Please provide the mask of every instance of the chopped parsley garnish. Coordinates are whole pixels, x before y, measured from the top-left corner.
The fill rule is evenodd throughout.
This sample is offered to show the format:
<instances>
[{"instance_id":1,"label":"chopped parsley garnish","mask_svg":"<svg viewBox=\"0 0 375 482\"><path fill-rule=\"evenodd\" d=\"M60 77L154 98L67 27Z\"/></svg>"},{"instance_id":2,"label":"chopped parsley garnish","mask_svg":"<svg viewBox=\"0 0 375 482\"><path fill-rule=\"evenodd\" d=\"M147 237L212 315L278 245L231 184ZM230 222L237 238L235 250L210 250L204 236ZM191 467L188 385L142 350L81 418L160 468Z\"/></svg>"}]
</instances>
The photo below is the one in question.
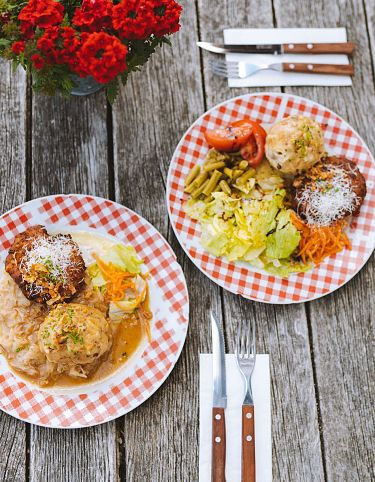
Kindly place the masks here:
<instances>
[{"instance_id":1,"label":"chopped parsley garnish","mask_svg":"<svg viewBox=\"0 0 375 482\"><path fill-rule=\"evenodd\" d=\"M27 344L26 344L19 346L16 350L15 349L16 353L18 353L25 349L29 347L29 345Z\"/></svg>"},{"instance_id":2,"label":"chopped parsley garnish","mask_svg":"<svg viewBox=\"0 0 375 482\"><path fill-rule=\"evenodd\" d=\"M67 334L65 335L72 340L74 344L84 344L84 342L83 337L77 332L73 331L65 333Z\"/></svg>"}]
</instances>

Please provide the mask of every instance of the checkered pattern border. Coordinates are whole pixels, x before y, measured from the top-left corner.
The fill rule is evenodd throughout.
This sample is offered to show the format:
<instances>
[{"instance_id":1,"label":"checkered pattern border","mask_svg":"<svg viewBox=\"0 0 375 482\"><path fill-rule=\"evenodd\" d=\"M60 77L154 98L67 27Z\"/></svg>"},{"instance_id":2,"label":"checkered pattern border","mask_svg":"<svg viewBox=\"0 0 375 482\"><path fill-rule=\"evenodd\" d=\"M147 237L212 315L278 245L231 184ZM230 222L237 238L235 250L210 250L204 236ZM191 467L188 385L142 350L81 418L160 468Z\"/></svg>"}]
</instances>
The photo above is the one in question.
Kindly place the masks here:
<instances>
[{"instance_id":1,"label":"checkered pattern border","mask_svg":"<svg viewBox=\"0 0 375 482\"><path fill-rule=\"evenodd\" d=\"M58 428L75 428L99 424L123 415L143 403L166 379L180 355L186 336L189 312L188 295L184 275L170 246L153 226L135 213L116 203L96 197L79 195L57 195L31 201L4 214L0 219L0 243L2 255L6 253L15 235L31 225L36 224L50 225L55 224L61 227L74 226L94 228L115 237L121 242L133 245L149 271L161 294L158 304L164 309L159 310L153 322L153 339L146 347L144 352L134 365L134 370L119 383L107 386L105 390L98 389L82 395L58 395L39 390L21 381L7 369L0 369L0 409L20 419L34 424Z\"/></svg>"},{"instance_id":2,"label":"checkered pattern border","mask_svg":"<svg viewBox=\"0 0 375 482\"><path fill-rule=\"evenodd\" d=\"M345 121L324 107L312 101L288 94L270 94L245 95L228 101L211 109L195 122L183 137L172 158L167 183L167 200L171 222L178 239L187 254L200 270L212 280L227 290L253 300L277 304L287 304L307 301L321 297L335 290L350 280L364 265L374 249L375 215L375 164L372 156L361 138ZM318 121L324 130L326 147L329 153L345 156L356 161L366 178L368 193L359 217L353 220L348 233L353 246L351 251L347 250L329 259L309 272L293 275L286 279L281 279L259 272L243 263L233 263L207 253L203 248L199 248L200 228L199 223L189 218L185 212L184 205L188 198L184 191L184 180L193 165L204 160L208 151L203 134L206 129L211 129L226 125L230 122L246 116L265 124L271 124L284 117L297 114L306 115Z\"/></svg>"}]
</instances>

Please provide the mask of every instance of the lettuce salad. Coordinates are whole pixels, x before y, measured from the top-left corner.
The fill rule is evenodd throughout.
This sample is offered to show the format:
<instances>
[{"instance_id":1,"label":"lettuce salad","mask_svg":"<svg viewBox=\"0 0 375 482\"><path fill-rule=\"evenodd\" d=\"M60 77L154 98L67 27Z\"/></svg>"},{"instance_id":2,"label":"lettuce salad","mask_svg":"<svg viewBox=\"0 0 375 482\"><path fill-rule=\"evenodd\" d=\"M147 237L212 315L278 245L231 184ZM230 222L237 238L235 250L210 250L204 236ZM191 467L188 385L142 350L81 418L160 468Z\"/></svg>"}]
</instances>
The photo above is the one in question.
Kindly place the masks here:
<instances>
[{"instance_id":1,"label":"lettuce salad","mask_svg":"<svg viewBox=\"0 0 375 482\"><path fill-rule=\"evenodd\" d=\"M284 181L267 161L263 161L260 166L256 169L254 177L249 179L245 185L238 187L238 193L229 195L221 191L212 193L212 198L208 201L190 199L185 206L187 214L192 218L200 222L202 231L201 240L202 246L213 255L227 257L229 261L245 261L276 276L285 277L292 273L306 271L309 267L295 260L293 256L300 242L300 234L291 221L291 210L285 208L284 203L286 192L283 188Z\"/></svg>"},{"instance_id":2,"label":"lettuce salad","mask_svg":"<svg viewBox=\"0 0 375 482\"><path fill-rule=\"evenodd\" d=\"M114 276L119 284L127 280L131 282L131 286L127 286L121 294L121 299L110 299L109 308L109 318L115 321L121 320L124 314L130 314L139 308L140 304L144 301L147 295L147 283L141 272L142 260L138 258L136 251L132 246L125 246L120 244L116 244L100 257L100 262L93 263L88 269L88 272L94 287L104 293L108 294L108 283L114 283ZM127 274L125 280L121 280L121 273ZM104 267L106 272L103 272Z\"/></svg>"}]
</instances>

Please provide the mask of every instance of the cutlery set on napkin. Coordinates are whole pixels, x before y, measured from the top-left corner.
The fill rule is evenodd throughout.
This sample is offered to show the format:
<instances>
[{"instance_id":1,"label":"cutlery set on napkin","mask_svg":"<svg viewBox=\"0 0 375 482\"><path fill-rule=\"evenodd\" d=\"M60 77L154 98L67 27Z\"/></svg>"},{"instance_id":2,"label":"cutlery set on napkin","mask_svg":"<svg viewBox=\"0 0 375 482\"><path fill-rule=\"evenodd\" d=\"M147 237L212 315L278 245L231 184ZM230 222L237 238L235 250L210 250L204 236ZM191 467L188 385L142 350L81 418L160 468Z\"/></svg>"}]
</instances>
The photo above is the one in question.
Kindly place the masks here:
<instances>
[{"instance_id":1,"label":"cutlery set on napkin","mask_svg":"<svg viewBox=\"0 0 375 482\"><path fill-rule=\"evenodd\" d=\"M225 346L223 334L218 319L211 313L213 355L201 355L200 360L200 482L234 482L238 481L247 482L272 482L271 456L270 385L268 359L268 355L256 355L255 340L255 323L240 323L237 335L235 355L225 355ZM229 380L227 389L227 375Z\"/></svg>"},{"instance_id":2,"label":"cutlery set on napkin","mask_svg":"<svg viewBox=\"0 0 375 482\"><path fill-rule=\"evenodd\" d=\"M198 42L198 46L205 50L218 54L225 54L225 60L210 59L210 68L214 74L228 78L229 87L307 85L351 85L351 78L354 74L354 68L349 62L348 56L352 55L355 47L353 43L347 41L346 30L341 28L332 29L228 29L224 31L224 44L216 44L208 42Z\"/></svg>"}]
</instances>

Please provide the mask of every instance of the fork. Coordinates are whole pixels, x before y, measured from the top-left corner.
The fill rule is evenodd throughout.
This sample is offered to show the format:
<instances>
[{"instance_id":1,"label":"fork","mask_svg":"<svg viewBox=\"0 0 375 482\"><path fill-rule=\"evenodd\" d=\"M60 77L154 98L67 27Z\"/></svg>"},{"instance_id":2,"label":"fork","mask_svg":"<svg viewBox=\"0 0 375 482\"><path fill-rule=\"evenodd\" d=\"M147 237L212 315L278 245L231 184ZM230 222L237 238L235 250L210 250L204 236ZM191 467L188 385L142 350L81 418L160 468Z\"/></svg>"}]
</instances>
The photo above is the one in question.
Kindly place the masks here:
<instances>
[{"instance_id":1,"label":"fork","mask_svg":"<svg viewBox=\"0 0 375 482\"><path fill-rule=\"evenodd\" d=\"M300 63L291 62L283 63L261 64L255 64L242 61L238 62L232 61L214 60L210 59L209 64L212 72L219 76L229 78L247 78L262 70L272 70L280 72L292 72L316 74L352 75L354 75L354 70L352 65L326 64Z\"/></svg>"},{"instance_id":2,"label":"fork","mask_svg":"<svg viewBox=\"0 0 375 482\"><path fill-rule=\"evenodd\" d=\"M242 407L242 482L255 482L256 478L255 461L255 441L254 418L254 404L251 383L251 378L254 370L256 359L255 333L256 329L254 320L251 322L241 322L238 328L235 353L238 367L244 379L245 385L245 395Z\"/></svg>"}]
</instances>

